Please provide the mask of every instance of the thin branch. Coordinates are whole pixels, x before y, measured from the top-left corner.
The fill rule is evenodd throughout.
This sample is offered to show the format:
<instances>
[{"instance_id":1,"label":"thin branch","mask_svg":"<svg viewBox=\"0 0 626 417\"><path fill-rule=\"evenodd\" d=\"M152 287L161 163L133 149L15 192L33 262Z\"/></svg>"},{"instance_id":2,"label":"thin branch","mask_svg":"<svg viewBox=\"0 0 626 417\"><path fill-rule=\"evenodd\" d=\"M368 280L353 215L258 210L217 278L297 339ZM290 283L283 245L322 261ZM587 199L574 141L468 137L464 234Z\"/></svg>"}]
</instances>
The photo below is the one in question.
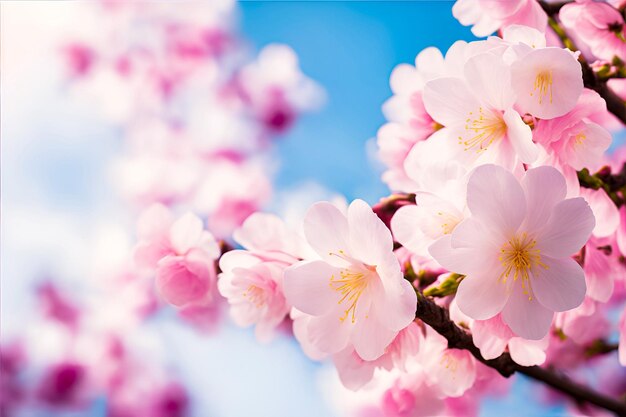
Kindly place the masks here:
<instances>
[{"instance_id":1,"label":"thin branch","mask_svg":"<svg viewBox=\"0 0 626 417\"><path fill-rule=\"evenodd\" d=\"M548 2L540 0L538 2L547 15L551 17L557 15L561 8L565 5L572 2L572 1L550 2Z\"/></svg>"},{"instance_id":2,"label":"thin branch","mask_svg":"<svg viewBox=\"0 0 626 417\"><path fill-rule=\"evenodd\" d=\"M421 320L447 339L449 348L463 349L469 351L476 359L500 373L503 377L508 377L517 372L536 380L540 381L579 402L586 402L613 412L620 417L626 417L626 403L602 394L590 388L572 381L564 375L536 366L524 367L514 362L508 353L503 353L500 357L490 360L484 359L479 350L473 342L471 335L450 320L448 311L418 292L418 300L416 312L416 318Z\"/></svg>"}]
</instances>

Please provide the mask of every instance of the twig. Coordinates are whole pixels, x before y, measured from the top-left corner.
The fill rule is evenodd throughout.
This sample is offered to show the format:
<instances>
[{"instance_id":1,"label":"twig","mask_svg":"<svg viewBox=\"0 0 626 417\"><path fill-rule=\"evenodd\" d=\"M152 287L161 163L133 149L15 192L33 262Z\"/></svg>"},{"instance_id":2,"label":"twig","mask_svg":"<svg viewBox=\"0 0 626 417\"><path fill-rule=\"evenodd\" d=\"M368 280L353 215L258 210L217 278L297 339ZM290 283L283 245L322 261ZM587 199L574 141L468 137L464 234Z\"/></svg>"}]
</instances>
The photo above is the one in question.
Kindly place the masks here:
<instances>
[{"instance_id":1,"label":"twig","mask_svg":"<svg viewBox=\"0 0 626 417\"><path fill-rule=\"evenodd\" d=\"M469 351L476 359L500 373L503 377L508 377L517 372L539 381L567 395L578 402L586 402L613 412L620 417L626 417L626 403L602 394L590 388L575 382L563 375L538 366L524 367L514 362L508 353L503 353L500 357L490 360L484 359L479 350L473 342L471 335L455 324L450 318L447 310L439 306L431 300L418 292L418 300L416 312L416 318L421 320L447 339L449 348L463 349Z\"/></svg>"}]
</instances>

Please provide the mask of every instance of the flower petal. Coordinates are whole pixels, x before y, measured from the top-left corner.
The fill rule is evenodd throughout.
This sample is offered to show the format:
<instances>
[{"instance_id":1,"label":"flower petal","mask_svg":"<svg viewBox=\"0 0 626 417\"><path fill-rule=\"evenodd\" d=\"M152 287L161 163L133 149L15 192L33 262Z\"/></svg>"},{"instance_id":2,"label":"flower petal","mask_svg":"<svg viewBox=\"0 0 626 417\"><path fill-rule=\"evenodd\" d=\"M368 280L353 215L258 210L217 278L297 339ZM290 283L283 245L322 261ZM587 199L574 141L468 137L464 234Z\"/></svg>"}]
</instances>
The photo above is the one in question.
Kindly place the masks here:
<instances>
[{"instance_id":1,"label":"flower petal","mask_svg":"<svg viewBox=\"0 0 626 417\"><path fill-rule=\"evenodd\" d=\"M527 171L522 179L521 184L525 192L527 203L527 214L525 228L530 231L536 230L543 226L549 219L556 204L565 199L567 188L565 179L559 171L549 166L541 166Z\"/></svg>"},{"instance_id":2,"label":"flower petal","mask_svg":"<svg viewBox=\"0 0 626 417\"><path fill-rule=\"evenodd\" d=\"M323 261L304 261L295 264L285 270L283 282L284 293L288 303L292 305L302 312L316 316L320 316L327 313L336 306L338 301L337 294L330 285L330 280L332 276L339 276L339 269L334 267Z\"/></svg>"},{"instance_id":3,"label":"flower petal","mask_svg":"<svg viewBox=\"0 0 626 417\"><path fill-rule=\"evenodd\" d=\"M309 209L305 217L303 226L305 236L308 242L321 258L327 260L330 264L341 266L345 264L340 258L331 254L337 254L348 249L348 222L346 217L339 209L329 202L318 202Z\"/></svg>"},{"instance_id":4,"label":"flower petal","mask_svg":"<svg viewBox=\"0 0 626 417\"><path fill-rule=\"evenodd\" d=\"M503 119L507 127L507 136L520 160L525 163L532 163L539 157L539 149L532 139L532 133L530 127L526 124L524 122L518 113L512 109L507 109L503 115Z\"/></svg>"},{"instance_id":5,"label":"flower petal","mask_svg":"<svg viewBox=\"0 0 626 417\"><path fill-rule=\"evenodd\" d=\"M561 312L572 309L580 305L584 299L586 291L585 279L583 270L578 263L571 258L557 259L542 257L541 261L545 264L547 268L538 267L533 270L531 279L533 292L538 301L545 307L553 311Z\"/></svg>"},{"instance_id":6,"label":"flower petal","mask_svg":"<svg viewBox=\"0 0 626 417\"><path fill-rule=\"evenodd\" d=\"M170 240L173 248L179 255L183 255L197 243L202 235L203 227L202 220L192 213L188 212L173 223L170 232Z\"/></svg>"},{"instance_id":7,"label":"flower petal","mask_svg":"<svg viewBox=\"0 0 626 417\"><path fill-rule=\"evenodd\" d=\"M589 238L595 226L595 219L591 209L587 203L583 198L579 197L561 201L555 205L552 215L548 221L546 226L536 238L538 249L547 256L557 258L564 258L569 256L580 250L585 244Z\"/></svg>"},{"instance_id":8,"label":"flower petal","mask_svg":"<svg viewBox=\"0 0 626 417\"><path fill-rule=\"evenodd\" d=\"M359 356L365 360L371 361L380 357L385 351L385 350L394 339L398 332L389 329L373 317L369 317L364 320L358 321L351 337L355 349Z\"/></svg>"},{"instance_id":9,"label":"flower petal","mask_svg":"<svg viewBox=\"0 0 626 417\"><path fill-rule=\"evenodd\" d=\"M534 340L542 339L548 333L554 314L554 312L542 306L536 298L529 296L523 292L522 285L513 285L513 292L509 298L502 312L502 319L511 329L517 336L527 339Z\"/></svg>"},{"instance_id":10,"label":"flower petal","mask_svg":"<svg viewBox=\"0 0 626 417\"><path fill-rule=\"evenodd\" d=\"M393 251L393 242L390 231L380 219L373 211L369 205L362 200L357 199L352 202L348 209L349 240L350 246L350 255L369 265L378 265L385 256Z\"/></svg>"},{"instance_id":11,"label":"flower petal","mask_svg":"<svg viewBox=\"0 0 626 417\"><path fill-rule=\"evenodd\" d=\"M467 203L472 215L476 216L485 226L491 226L504 236L510 236L516 231L526 214L526 200L522 189L518 181L510 172L503 168L495 165L484 165L475 169L469 179L467 191Z\"/></svg>"},{"instance_id":12,"label":"flower petal","mask_svg":"<svg viewBox=\"0 0 626 417\"><path fill-rule=\"evenodd\" d=\"M484 266L483 274L467 276L460 282L457 292L456 299L459 309L468 316L476 320L485 320L493 317L502 311L509 298L509 294L507 290L507 286L500 282L496 266L489 267L488 262Z\"/></svg>"}]
</instances>

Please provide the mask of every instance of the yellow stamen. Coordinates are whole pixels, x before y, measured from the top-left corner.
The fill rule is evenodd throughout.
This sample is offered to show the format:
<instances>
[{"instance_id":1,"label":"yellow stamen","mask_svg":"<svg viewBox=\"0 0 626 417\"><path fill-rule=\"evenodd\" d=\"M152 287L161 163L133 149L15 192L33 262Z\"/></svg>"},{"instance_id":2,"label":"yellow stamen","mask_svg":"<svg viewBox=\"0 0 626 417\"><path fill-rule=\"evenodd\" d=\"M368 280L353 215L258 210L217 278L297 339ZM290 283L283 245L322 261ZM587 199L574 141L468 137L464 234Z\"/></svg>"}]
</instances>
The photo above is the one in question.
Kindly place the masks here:
<instances>
[{"instance_id":1,"label":"yellow stamen","mask_svg":"<svg viewBox=\"0 0 626 417\"><path fill-rule=\"evenodd\" d=\"M544 264L541 260L540 250L536 248L536 241L528 236L525 232L515 236L504 244L501 249L501 253L499 259L504 269L499 279L504 285L512 274L514 282L520 280L524 294L528 295L529 300L532 300L531 274L531 270L538 266L548 270L548 266Z\"/></svg>"},{"instance_id":2,"label":"yellow stamen","mask_svg":"<svg viewBox=\"0 0 626 417\"><path fill-rule=\"evenodd\" d=\"M538 95L539 104L543 104L543 101L547 95L549 98L549 103L552 104L553 99L552 90L553 78L551 70L547 70L541 72L536 76L533 89L530 94L532 97L536 91Z\"/></svg>"},{"instance_id":3,"label":"yellow stamen","mask_svg":"<svg viewBox=\"0 0 626 417\"><path fill-rule=\"evenodd\" d=\"M345 269L340 271L340 278L336 279L334 275L330 277L330 285L333 290L340 292L342 297L338 300L338 304L342 304L345 300L349 304L348 308L344 311L344 315L339 319L342 323L350 314L352 323L355 323L356 319L356 313L357 303L364 290L367 288L368 282L368 275L362 272Z\"/></svg>"},{"instance_id":4,"label":"yellow stamen","mask_svg":"<svg viewBox=\"0 0 626 417\"><path fill-rule=\"evenodd\" d=\"M485 151L493 142L502 138L506 132L507 128L501 114L491 111L485 111L481 106L477 115L470 111L466 120L465 129L468 133L466 137L458 136L459 143L465 147L465 152L475 147L477 153Z\"/></svg>"},{"instance_id":5,"label":"yellow stamen","mask_svg":"<svg viewBox=\"0 0 626 417\"><path fill-rule=\"evenodd\" d=\"M248 298L250 302L254 304L257 308L261 308L265 303L266 299L264 290L254 285L250 285L247 290L243 292L243 297Z\"/></svg>"}]
</instances>

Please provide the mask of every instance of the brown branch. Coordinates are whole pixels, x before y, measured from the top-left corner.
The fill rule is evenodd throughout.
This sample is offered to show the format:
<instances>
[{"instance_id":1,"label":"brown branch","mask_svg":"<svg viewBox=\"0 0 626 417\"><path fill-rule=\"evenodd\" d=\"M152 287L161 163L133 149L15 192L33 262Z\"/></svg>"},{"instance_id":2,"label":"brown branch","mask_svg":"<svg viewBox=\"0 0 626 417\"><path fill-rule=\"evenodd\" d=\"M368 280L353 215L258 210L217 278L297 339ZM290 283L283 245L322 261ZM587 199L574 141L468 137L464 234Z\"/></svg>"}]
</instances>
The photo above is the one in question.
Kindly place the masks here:
<instances>
[{"instance_id":1,"label":"brown branch","mask_svg":"<svg viewBox=\"0 0 626 417\"><path fill-rule=\"evenodd\" d=\"M416 312L416 318L421 320L447 339L449 348L463 349L469 351L476 359L500 373L503 377L508 377L517 372L536 380L540 381L579 402L585 402L613 412L620 417L626 417L626 403L602 394L590 388L575 382L563 375L538 366L524 367L514 362L508 353L503 353L500 357L490 360L484 359L479 350L473 342L471 335L450 320L448 310L439 306L433 301L418 292L418 300Z\"/></svg>"},{"instance_id":2,"label":"brown branch","mask_svg":"<svg viewBox=\"0 0 626 417\"><path fill-rule=\"evenodd\" d=\"M572 1L550 2L539 0L538 2L547 15L551 17L557 15L561 8L565 5L572 2Z\"/></svg>"}]
</instances>

